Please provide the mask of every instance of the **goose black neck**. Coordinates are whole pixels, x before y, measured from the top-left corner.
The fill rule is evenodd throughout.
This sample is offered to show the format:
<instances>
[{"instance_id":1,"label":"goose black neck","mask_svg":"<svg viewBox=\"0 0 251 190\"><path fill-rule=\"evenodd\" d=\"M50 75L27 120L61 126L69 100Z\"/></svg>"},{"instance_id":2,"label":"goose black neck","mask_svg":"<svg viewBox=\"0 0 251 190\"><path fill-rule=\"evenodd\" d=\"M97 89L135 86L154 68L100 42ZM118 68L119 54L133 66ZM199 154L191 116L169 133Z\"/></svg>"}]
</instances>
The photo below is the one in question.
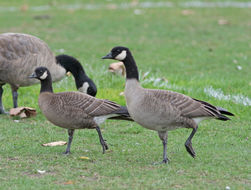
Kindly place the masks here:
<instances>
[{"instance_id":1,"label":"goose black neck","mask_svg":"<svg viewBox=\"0 0 251 190\"><path fill-rule=\"evenodd\" d=\"M45 80L41 80L41 86L40 93L45 92L52 92L53 93L52 83L52 79L50 74L48 70L47 73L48 71L48 75L46 79Z\"/></svg>"},{"instance_id":2,"label":"goose black neck","mask_svg":"<svg viewBox=\"0 0 251 190\"><path fill-rule=\"evenodd\" d=\"M74 77L77 89L81 87L83 83L88 77L87 77L83 68L80 62L76 59L74 57L62 54L63 55L60 55L56 56L56 60L58 64L65 68L66 72L71 72Z\"/></svg>"},{"instance_id":3,"label":"goose black neck","mask_svg":"<svg viewBox=\"0 0 251 190\"><path fill-rule=\"evenodd\" d=\"M135 79L139 81L139 77L138 70L136 63L130 51L127 51L127 55L125 59L123 61L124 64L126 69L126 79Z\"/></svg>"}]
</instances>

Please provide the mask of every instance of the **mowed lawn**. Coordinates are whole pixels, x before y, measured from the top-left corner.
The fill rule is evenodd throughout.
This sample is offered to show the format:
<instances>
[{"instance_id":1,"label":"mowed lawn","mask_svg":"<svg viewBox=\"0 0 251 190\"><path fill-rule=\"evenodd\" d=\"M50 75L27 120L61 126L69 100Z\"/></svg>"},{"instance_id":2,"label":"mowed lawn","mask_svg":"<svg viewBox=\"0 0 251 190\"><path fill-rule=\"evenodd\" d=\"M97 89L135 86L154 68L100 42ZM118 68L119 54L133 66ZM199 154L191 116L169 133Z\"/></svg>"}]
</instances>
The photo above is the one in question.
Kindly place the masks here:
<instances>
[{"instance_id":1,"label":"mowed lawn","mask_svg":"<svg viewBox=\"0 0 251 190\"><path fill-rule=\"evenodd\" d=\"M200 123L198 131L193 139L193 146L197 154L195 160L186 152L184 144L191 131L190 129L180 129L169 133L167 154L170 160L169 165L151 165L162 160L162 144L156 132L145 129L133 122L117 121L108 121L101 126L103 135L109 146L109 150L103 155L96 130L79 130L75 133L71 150L72 154L68 156L61 155L67 146L47 147L40 146L44 143L68 139L67 131L49 123L39 110L37 102L40 86L23 87L19 91L19 105L37 108L37 117L26 119L12 118L8 115L0 115L0 189L146 189L227 189L251 189L251 107L251 8L236 8L232 7L218 8L198 8L180 6L179 1L168 1L173 3L172 7L155 7L143 8L135 1L131 2L131 8L121 6L123 1L58 1L29 0L23 1L11 0L0 3L0 33L9 32L28 33L37 36L47 42L55 54L63 52L80 60L87 73L94 81L98 88L97 98L111 99L125 106L125 98L119 94L124 90L125 78L108 73L107 67L114 61L101 60L114 46L122 45L130 48L136 60L144 87L166 89L181 92L194 98L203 100L227 109L237 115L227 122L212 120ZM53 85L55 92L76 91L75 83L72 77L67 77ZM9 85L5 85L3 99L5 109L9 110L12 106L11 91ZM88 5L93 9L74 9L79 6ZM44 170L45 174L40 174L37 170ZM84 156L91 160L80 159Z\"/></svg>"}]
</instances>

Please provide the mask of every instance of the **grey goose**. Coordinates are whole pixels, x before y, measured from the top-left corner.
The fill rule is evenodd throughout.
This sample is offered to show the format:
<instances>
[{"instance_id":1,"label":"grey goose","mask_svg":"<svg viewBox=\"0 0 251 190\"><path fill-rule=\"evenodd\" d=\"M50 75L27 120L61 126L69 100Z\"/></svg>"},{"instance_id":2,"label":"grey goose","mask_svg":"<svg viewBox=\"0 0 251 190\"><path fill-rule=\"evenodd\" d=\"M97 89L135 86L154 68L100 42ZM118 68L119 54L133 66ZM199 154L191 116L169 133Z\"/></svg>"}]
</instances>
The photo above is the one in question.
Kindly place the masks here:
<instances>
[{"instance_id":1,"label":"grey goose","mask_svg":"<svg viewBox=\"0 0 251 190\"><path fill-rule=\"evenodd\" d=\"M98 133L101 145L103 149L103 154L105 151L108 147L99 130L99 125L107 119L117 119L133 121L132 120L129 115L126 107L121 106L114 102L108 100L98 99L87 94L78 92L67 92L53 93L52 82L50 71L45 67L38 67L32 75L30 75L30 78L35 78L40 80L41 84L39 99L38 101L40 109L47 119L52 123L57 126L68 129L69 138L65 154L69 154L75 128L76 129L96 129Z\"/></svg>"},{"instance_id":2,"label":"grey goose","mask_svg":"<svg viewBox=\"0 0 251 190\"><path fill-rule=\"evenodd\" d=\"M191 156L195 158L195 152L192 146L192 139L197 130L199 122L203 120L212 118L225 121L230 119L224 115L228 115L233 116L233 114L222 108L217 107L203 101L195 99L179 93L171 91L155 89L146 89L141 86L139 82L139 75L136 63L129 49L125 47L118 46L113 48L110 53L103 57L103 59L113 59L121 61L124 63L126 70L126 76L125 95L128 111L133 120L142 126L148 129L157 131L160 139L162 140L163 146L163 159L162 163L168 163L169 160L167 156L167 145L168 131L180 128L189 128L193 129L185 144L186 149Z\"/></svg>"},{"instance_id":3,"label":"grey goose","mask_svg":"<svg viewBox=\"0 0 251 190\"><path fill-rule=\"evenodd\" d=\"M72 73L75 79L78 90L86 93L88 91L93 95L95 95L97 90L95 84L89 79L81 65L78 60L70 56L64 55L60 55L55 57L53 53L45 42L38 38L34 36L26 34L16 33L4 33L0 35L0 114L5 113L2 102L2 98L3 90L2 86L6 83L10 84L12 91L13 103L14 107L18 107L18 101L17 103L18 94L17 92L19 87L29 86L39 82L36 80L29 79L28 76L33 72L36 67L43 66L47 67L50 71L52 76L52 81L57 81L62 79L68 71Z\"/></svg>"}]
</instances>

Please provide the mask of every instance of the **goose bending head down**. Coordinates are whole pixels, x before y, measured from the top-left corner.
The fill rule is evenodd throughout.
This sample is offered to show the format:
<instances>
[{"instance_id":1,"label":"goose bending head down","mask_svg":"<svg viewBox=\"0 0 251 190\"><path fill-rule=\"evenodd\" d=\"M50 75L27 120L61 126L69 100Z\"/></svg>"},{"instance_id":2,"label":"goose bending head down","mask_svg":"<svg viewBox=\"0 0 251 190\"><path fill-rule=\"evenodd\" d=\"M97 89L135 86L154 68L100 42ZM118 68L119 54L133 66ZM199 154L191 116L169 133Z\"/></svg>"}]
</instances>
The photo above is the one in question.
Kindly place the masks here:
<instances>
[{"instance_id":1,"label":"goose bending head down","mask_svg":"<svg viewBox=\"0 0 251 190\"><path fill-rule=\"evenodd\" d=\"M159 136L163 143L163 159L162 163L167 163L168 161L166 150L167 148L167 141L168 131L180 128L191 128L192 132L186 141L185 144L186 149L191 156L195 158L195 152L192 146L192 139L197 130L199 122L203 120L212 118L225 121L230 119L224 115L234 116L233 114L222 108L214 106L206 102L192 98L176 92L156 89L146 89L140 86L138 71L135 61L129 49L125 47L118 46L113 48L110 53L103 57L103 59L113 59L121 61L124 63L126 70L126 78L125 95L128 111L134 121L148 129L157 131Z\"/></svg>"},{"instance_id":2,"label":"goose bending head down","mask_svg":"<svg viewBox=\"0 0 251 190\"><path fill-rule=\"evenodd\" d=\"M103 154L108 147L100 132L99 125L107 119L112 119L131 120L126 108L115 103L111 101L107 100L98 99L87 94L78 92L69 92L53 93L52 80L50 72L47 68L43 67L39 67L35 69L35 72L29 78L35 78L40 80L41 84L39 99L38 101L40 109L47 119L52 123L57 126L68 129L68 133L69 137L67 148L65 154L69 154L75 128L76 129L82 129L86 128L91 129L96 129L98 133L101 145L103 149Z\"/></svg>"},{"instance_id":3,"label":"goose bending head down","mask_svg":"<svg viewBox=\"0 0 251 190\"><path fill-rule=\"evenodd\" d=\"M14 107L18 107L18 92L19 87L28 86L38 83L38 80L30 79L28 77L34 70L37 67L42 66L46 67L51 71L52 81L58 81L62 79L65 75L67 71L71 72L75 79L77 89L82 92L92 94L90 95L95 95L97 91L95 84L89 79L79 61L73 57L67 55L63 55L55 56L46 43L40 39L34 36L26 34L16 33L4 33L0 35L0 114L5 113L2 102L2 98L3 90L2 86L7 83L10 84L12 90L13 104Z\"/></svg>"}]
</instances>

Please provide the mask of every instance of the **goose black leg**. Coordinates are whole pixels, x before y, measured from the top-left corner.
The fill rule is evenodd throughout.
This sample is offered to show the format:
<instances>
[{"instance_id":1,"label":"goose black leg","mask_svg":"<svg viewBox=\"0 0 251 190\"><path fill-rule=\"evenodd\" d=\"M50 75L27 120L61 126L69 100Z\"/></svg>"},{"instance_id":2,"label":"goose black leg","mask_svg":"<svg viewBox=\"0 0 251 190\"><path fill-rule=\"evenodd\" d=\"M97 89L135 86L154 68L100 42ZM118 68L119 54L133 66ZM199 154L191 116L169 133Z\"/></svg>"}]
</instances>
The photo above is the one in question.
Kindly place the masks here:
<instances>
[{"instance_id":1,"label":"goose black leg","mask_svg":"<svg viewBox=\"0 0 251 190\"><path fill-rule=\"evenodd\" d=\"M163 161L159 163L162 164L164 164L162 163L166 164L170 161L169 160L167 156L167 143L168 133L167 131L161 132L159 130L158 135L159 133L159 137L162 141L163 145Z\"/></svg>"},{"instance_id":2,"label":"goose black leg","mask_svg":"<svg viewBox=\"0 0 251 190\"><path fill-rule=\"evenodd\" d=\"M4 84L0 85L0 114L6 114L6 111L5 113L4 108L2 102L2 98L3 90L2 85Z\"/></svg>"},{"instance_id":3,"label":"goose black leg","mask_svg":"<svg viewBox=\"0 0 251 190\"><path fill-rule=\"evenodd\" d=\"M74 129L68 129L68 133L69 137L66 150L66 151L63 153L67 155L70 154L70 149L73 137L74 133Z\"/></svg>"},{"instance_id":4,"label":"goose black leg","mask_svg":"<svg viewBox=\"0 0 251 190\"><path fill-rule=\"evenodd\" d=\"M99 125L98 127L97 125L96 130L98 133L100 142L102 146L103 150L103 155L105 152L105 150L108 150L108 146L102 136L102 135Z\"/></svg>"},{"instance_id":5,"label":"goose black leg","mask_svg":"<svg viewBox=\"0 0 251 190\"><path fill-rule=\"evenodd\" d=\"M12 91L13 105L14 108L17 108L18 106L18 102L17 104L18 98L18 91L17 93L18 87L12 86L11 85Z\"/></svg>"},{"instance_id":6,"label":"goose black leg","mask_svg":"<svg viewBox=\"0 0 251 190\"><path fill-rule=\"evenodd\" d=\"M191 142L193 137L196 132L198 127L196 126L197 127L193 128L192 132L186 141L185 144L186 149L189 154L194 158L195 158L196 154L192 146L192 142Z\"/></svg>"}]
</instances>

